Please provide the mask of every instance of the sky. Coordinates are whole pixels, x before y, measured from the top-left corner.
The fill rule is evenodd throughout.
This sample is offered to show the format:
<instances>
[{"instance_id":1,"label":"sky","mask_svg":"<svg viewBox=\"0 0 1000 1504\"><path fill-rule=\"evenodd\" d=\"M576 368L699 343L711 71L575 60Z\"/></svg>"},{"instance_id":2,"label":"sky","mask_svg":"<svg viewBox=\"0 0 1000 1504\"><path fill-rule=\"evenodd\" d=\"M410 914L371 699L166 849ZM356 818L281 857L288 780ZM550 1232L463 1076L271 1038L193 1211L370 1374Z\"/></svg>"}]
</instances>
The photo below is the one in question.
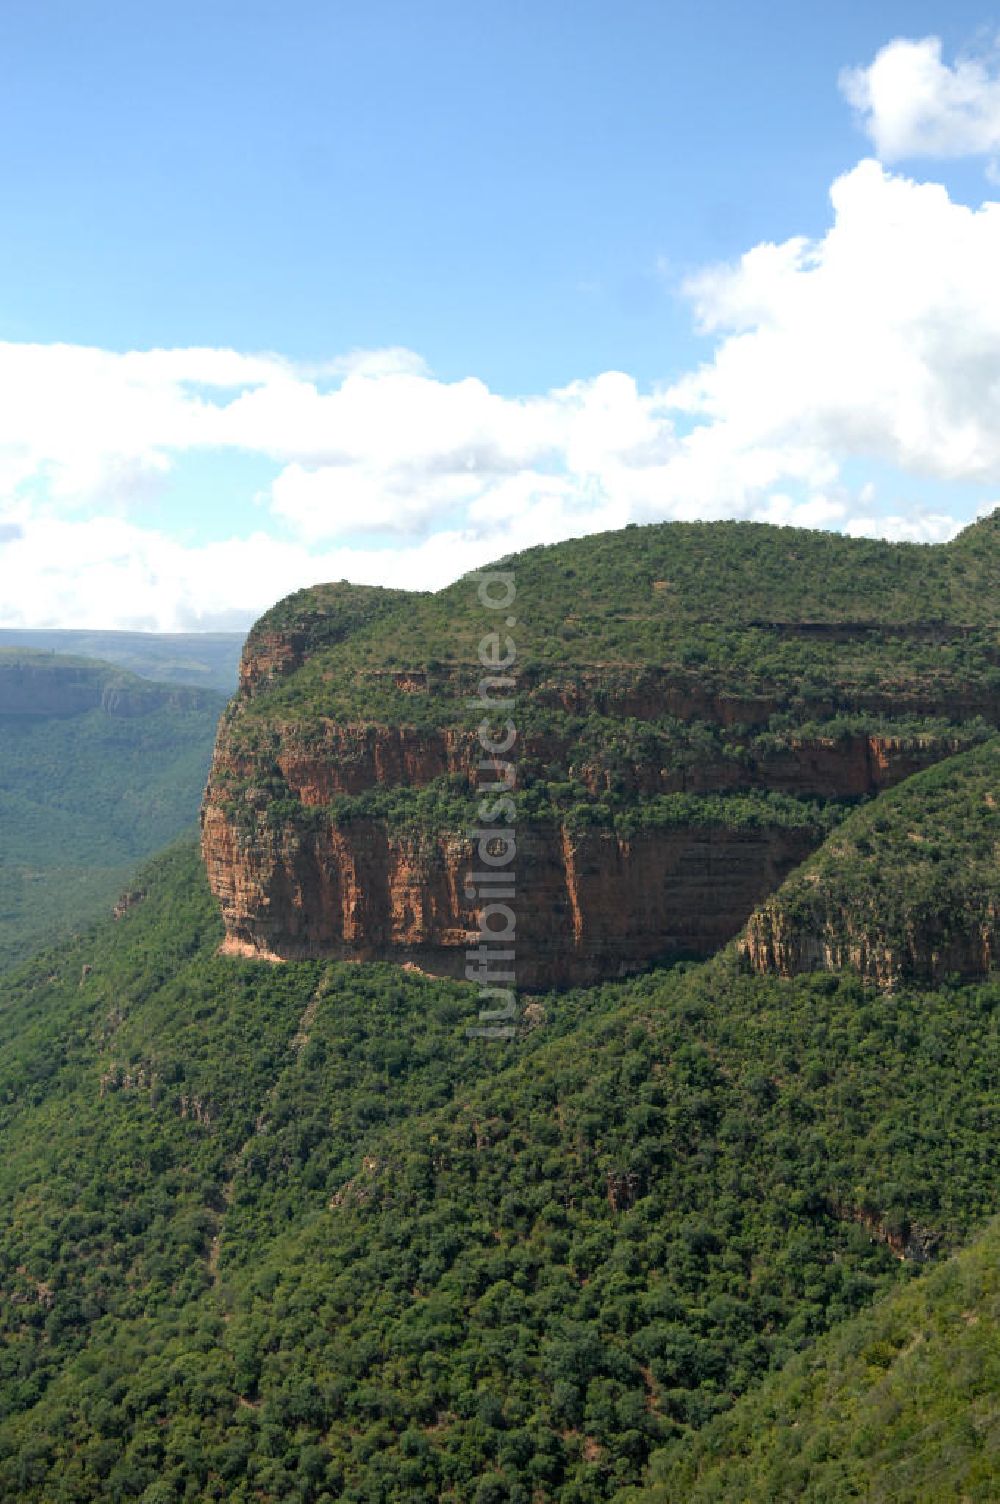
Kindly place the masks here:
<instances>
[{"instance_id":1,"label":"sky","mask_svg":"<svg viewBox=\"0 0 1000 1504\"><path fill-rule=\"evenodd\" d=\"M739 517L923 542L941 542L1000 502L1000 14L969 4L683 0L465 0L238 0L0 0L0 626L241 630L282 594L325 578L431 589L516 548L638 522Z\"/></svg>"}]
</instances>

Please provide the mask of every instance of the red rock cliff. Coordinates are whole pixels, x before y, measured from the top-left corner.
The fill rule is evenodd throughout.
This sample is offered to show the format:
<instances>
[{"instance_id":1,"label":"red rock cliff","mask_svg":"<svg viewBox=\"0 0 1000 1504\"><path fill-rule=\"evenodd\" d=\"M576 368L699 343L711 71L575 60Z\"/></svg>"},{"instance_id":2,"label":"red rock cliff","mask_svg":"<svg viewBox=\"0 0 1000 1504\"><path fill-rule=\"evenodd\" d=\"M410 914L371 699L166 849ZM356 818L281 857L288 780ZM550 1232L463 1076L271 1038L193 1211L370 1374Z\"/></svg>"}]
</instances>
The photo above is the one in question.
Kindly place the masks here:
<instances>
[{"instance_id":1,"label":"red rock cliff","mask_svg":"<svg viewBox=\"0 0 1000 1504\"><path fill-rule=\"evenodd\" d=\"M477 911L464 892L473 853L464 833L396 830L385 819L331 816L330 801L376 788L415 788L449 777L470 777L481 754L473 731L446 727L311 721L306 732L290 716L274 718L252 739L238 735L244 706L303 664L318 633L315 620L283 631L272 627L251 634L241 669L241 693L221 727L203 812L203 850L210 882L223 912L229 952L279 959L324 955L359 960L387 959L413 963L433 973L462 976L467 946L476 939ZM641 828L628 839L607 828L575 831L557 818L517 832L518 983L533 988L581 983L622 974L677 953L707 955L737 934L755 908L817 844L818 830L763 823L748 829L700 823L689 827ZM738 757L617 762L613 777L602 760L579 755L571 737L528 729L518 751L519 772L564 768L597 800L612 782L638 797L763 789L816 798L850 798L878 793L948 753L947 739L924 743L874 733L791 738L756 750L749 740ZM536 703L578 712L591 703L604 715L642 718L669 715L723 728L761 726L777 706L769 698L715 695L688 675L654 669L610 680L595 670L533 686ZM411 695L427 694L427 675L415 670L392 678ZM322 618L327 645L341 628Z\"/></svg>"},{"instance_id":2,"label":"red rock cliff","mask_svg":"<svg viewBox=\"0 0 1000 1504\"><path fill-rule=\"evenodd\" d=\"M645 831L627 840L606 829L573 833L560 825L541 825L520 833L515 867L518 985L531 989L594 981L638 970L655 959L678 954L706 955L729 941L749 911L805 857L815 844L808 832L777 827L756 831L709 828ZM415 836L391 832L380 822L367 820L302 832L291 826L242 835L218 808L208 806L204 820L204 854L211 884L222 906L229 953L280 960L325 955L350 960L389 960L415 964L434 974L464 976L466 947L477 942L477 909L465 896L466 874L476 866L471 842L461 836Z\"/></svg>"},{"instance_id":3,"label":"red rock cliff","mask_svg":"<svg viewBox=\"0 0 1000 1504\"><path fill-rule=\"evenodd\" d=\"M907 782L876 804L856 810L818 854L752 915L737 947L749 970L789 977L806 972L852 970L874 987L889 989L908 983L935 985L956 977L966 981L989 976L1000 964L1000 741L995 738Z\"/></svg>"}]
</instances>

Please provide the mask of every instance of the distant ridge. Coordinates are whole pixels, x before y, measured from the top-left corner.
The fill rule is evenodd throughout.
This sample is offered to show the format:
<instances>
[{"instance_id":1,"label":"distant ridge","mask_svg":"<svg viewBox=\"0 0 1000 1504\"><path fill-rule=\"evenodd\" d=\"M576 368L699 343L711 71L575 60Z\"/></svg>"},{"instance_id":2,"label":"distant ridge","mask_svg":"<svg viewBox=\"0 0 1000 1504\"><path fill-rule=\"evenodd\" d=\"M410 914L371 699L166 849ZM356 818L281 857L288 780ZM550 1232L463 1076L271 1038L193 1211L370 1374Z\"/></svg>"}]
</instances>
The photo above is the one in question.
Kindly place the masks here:
<instances>
[{"instance_id":1,"label":"distant ridge","mask_svg":"<svg viewBox=\"0 0 1000 1504\"><path fill-rule=\"evenodd\" d=\"M215 725L226 699L215 688L151 680L98 660L0 644L0 969L110 908L130 878L133 864L182 832L194 819L208 764Z\"/></svg>"},{"instance_id":2,"label":"distant ridge","mask_svg":"<svg viewBox=\"0 0 1000 1504\"><path fill-rule=\"evenodd\" d=\"M239 658L244 638L243 633L155 633L151 632L0 628L0 648L27 649L100 660L138 675L165 683L191 685L230 695L236 687Z\"/></svg>"}]
</instances>

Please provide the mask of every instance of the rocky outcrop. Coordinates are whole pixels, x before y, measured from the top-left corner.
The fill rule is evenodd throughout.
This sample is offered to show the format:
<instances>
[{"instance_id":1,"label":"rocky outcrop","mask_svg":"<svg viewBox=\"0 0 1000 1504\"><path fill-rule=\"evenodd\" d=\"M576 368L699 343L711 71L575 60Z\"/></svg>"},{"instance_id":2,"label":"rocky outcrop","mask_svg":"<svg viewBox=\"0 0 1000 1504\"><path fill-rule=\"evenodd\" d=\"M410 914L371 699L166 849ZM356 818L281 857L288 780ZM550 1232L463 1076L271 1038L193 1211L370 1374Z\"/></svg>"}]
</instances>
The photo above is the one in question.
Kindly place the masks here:
<instances>
[{"instance_id":1,"label":"rocky outcrop","mask_svg":"<svg viewBox=\"0 0 1000 1504\"><path fill-rule=\"evenodd\" d=\"M337 644L350 634L381 619L407 598L408 593L375 587L353 586L343 583L318 586L291 596L261 618L252 630L244 647L239 670L240 693L251 697L289 677L314 653Z\"/></svg>"},{"instance_id":2,"label":"rocky outcrop","mask_svg":"<svg viewBox=\"0 0 1000 1504\"><path fill-rule=\"evenodd\" d=\"M898 1260L920 1264L928 1262L939 1249L942 1239L938 1231L912 1223L905 1217L890 1219L869 1208L856 1206L834 1199L828 1205L829 1214L839 1221L853 1223L863 1228L871 1241L888 1247Z\"/></svg>"},{"instance_id":3,"label":"rocky outcrop","mask_svg":"<svg viewBox=\"0 0 1000 1504\"><path fill-rule=\"evenodd\" d=\"M356 960L393 959L441 975L464 976L466 948L476 940L477 908L465 895L465 874L474 865L471 845L461 832L407 832L375 818L334 821L328 812L332 801L381 788L418 788L446 778L474 780L481 752L475 733L454 727L363 724L273 722L255 736L242 736L239 700L221 728L203 810L203 849L209 880L223 911L229 953L280 959L325 955ZM518 983L527 989L581 983L635 971L655 960L683 954L706 956L732 939L758 904L814 849L820 835L814 828L697 826L678 829L645 829L626 839L607 829L572 830L556 820L520 832L517 866ZM636 796L771 790L818 799L863 797L890 787L946 754L951 744L862 734L798 740L732 756L676 761L588 761L569 737L527 730L519 748L521 778L563 768L597 799L612 783ZM249 642L242 674L246 702L299 651L289 637L257 634ZM726 726L764 713L762 705L719 701L701 693L670 704ZM619 683L594 693L605 713L625 692ZM581 703L562 685L548 690L565 705ZM274 797L283 803L277 819L270 808Z\"/></svg>"},{"instance_id":4,"label":"rocky outcrop","mask_svg":"<svg viewBox=\"0 0 1000 1504\"><path fill-rule=\"evenodd\" d=\"M144 888L128 889L119 896L113 908L112 914L115 921L122 920L130 910L145 900L147 894Z\"/></svg>"},{"instance_id":5,"label":"rocky outcrop","mask_svg":"<svg viewBox=\"0 0 1000 1504\"><path fill-rule=\"evenodd\" d=\"M304 632L261 631L257 635L252 654L244 652L241 658L239 673L240 690L248 696L287 677L304 663L309 640Z\"/></svg>"},{"instance_id":6,"label":"rocky outcrop","mask_svg":"<svg viewBox=\"0 0 1000 1504\"><path fill-rule=\"evenodd\" d=\"M1000 968L1000 737L948 760L937 769L913 777L876 804L858 810L839 828L823 850L751 916L737 948L750 971L789 977L808 972L851 970L872 986L887 990L906 983L934 985L956 978L966 981L985 977Z\"/></svg>"},{"instance_id":7,"label":"rocky outcrop","mask_svg":"<svg viewBox=\"0 0 1000 1504\"><path fill-rule=\"evenodd\" d=\"M960 622L903 620L887 628L861 617L832 621L748 620L750 674L739 674L706 627L703 642L681 634L677 651L658 657L644 593L633 594L647 657L632 661L537 651L518 666L517 784L537 813L517 829L517 984L529 988L570 985L626 974L663 957L710 954L734 938L753 915L742 949L749 967L786 972L849 962L881 979L912 965L866 928L855 936L795 925L760 905L820 843L827 825L812 805L872 798L898 786L1000 723L1000 695L993 672L957 673L955 654L986 652L984 633ZM480 676L474 645L456 662L460 630L440 625L441 606L404 593L341 584L301 592L268 612L247 638L237 698L222 721L201 817L208 878L222 908L228 952L273 959L321 956L396 961L442 975L465 976L466 950L478 935L478 896L465 885L474 858L465 824L451 819L449 797L467 796L482 776L482 752L469 706ZM933 974L979 969L996 936L989 932L934 947ZM729 818L716 797L759 794L801 801L790 813L760 800L761 818ZM704 800L700 810L662 818L643 804L675 797ZM609 591L597 608L618 619L618 597ZM536 613L545 603L542 576L533 585ZM582 643L584 616L576 613L570 635ZM816 657L813 640L844 651ZM880 633L891 640L883 665Z\"/></svg>"},{"instance_id":8,"label":"rocky outcrop","mask_svg":"<svg viewBox=\"0 0 1000 1504\"><path fill-rule=\"evenodd\" d=\"M733 744L734 756L666 761L617 758L612 771L606 759L588 760L573 738L527 731L518 743L518 765L523 777L551 767L566 768L595 797L607 791L611 785L633 794L737 792L757 788L816 798L860 798L893 786L959 748L960 743L947 738L917 740L873 734L803 738L763 749ZM272 763L291 795L307 807L322 806L341 795L355 795L373 787L426 785L445 776L473 778L482 754L475 733L454 728L330 723L304 737L294 724L283 726L274 746ZM262 769L259 747L248 748L232 737L222 736L216 751L214 777L253 782Z\"/></svg>"},{"instance_id":9,"label":"rocky outcrop","mask_svg":"<svg viewBox=\"0 0 1000 1504\"><path fill-rule=\"evenodd\" d=\"M936 985L952 978L975 980L1000 967L1000 908L991 900L982 907L951 904L937 909L923 909L893 933L888 933L875 907L843 900L826 902L819 891L808 914L786 908L780 896L753 914L739 943L739 951L750 970L787 977L818 971L852 970L873 987L888 990L908 982Z\"/></svg>"},{"instance_id":10,"label":"rocky outcrop","mask_svg":"<svg viewBox=\"0 0 1000 1504\"><path fill-rule=\"evenodd\" d=\"M560 825L540 825L521 832L514 872L518 984L531 990L624 975L668 956L709 954L731 940L750 910L806 856L816 842L811 832L773 826L748 831L706 827L643 831L627 840L606 829L573 833ZM217 805L207 805L203 817L203 849L209 880L222 908L228 953L274 959L326 956L349 960L394 960L438 975L465 976L466 949L478 942L478 909L466 894L466 874L476 867L472 845L462 834L401 834L372 819L302 830L290 825L241 832Z\"/></svg>"}]
</instances>

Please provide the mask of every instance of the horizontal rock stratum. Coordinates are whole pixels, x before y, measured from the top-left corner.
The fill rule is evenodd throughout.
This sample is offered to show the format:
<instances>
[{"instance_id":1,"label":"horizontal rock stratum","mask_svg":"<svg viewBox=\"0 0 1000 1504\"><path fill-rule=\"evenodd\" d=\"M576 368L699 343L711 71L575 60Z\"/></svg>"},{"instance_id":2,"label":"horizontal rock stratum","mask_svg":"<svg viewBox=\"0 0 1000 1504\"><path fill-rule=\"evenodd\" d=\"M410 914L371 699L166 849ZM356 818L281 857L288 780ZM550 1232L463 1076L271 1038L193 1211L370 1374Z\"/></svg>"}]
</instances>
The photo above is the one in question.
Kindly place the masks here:
<instances>
[{"instance_id":1,"label":"horizontal rock stratum","mask_svg":"<svg viewBox=\"0 0 1000 1504\"><path fill-rule=\"evenodd\" d=\"M1000 513L943 546L903 545L752 524L666 524L634 528L529 551L495 566L514 582L517 599L499 626L514 650L511 718L517 738L504 758L484 759L477 732L481 642L498 625L470 577L434 595L337 584L301 591L266 613L247 639L238 692L222 721L202 814L203 854L233 953L278 959L317 956L410 963L436 974L464 976L466 948L478 939L479 898L466 879L476 860L477 800L501 770L514 786L517 981L528 989L592 982L678 955L708 955L738 934L752 913L858 804L985 740L1000 723Z\"/></svg>"},{"instance_id":2,"label":"horizontal rock stratum","mask_svg":"<svg viewBox=\"0 0 1000 1504\"><path fill-rule=\"evenodd\" d=\"M979 979L1000 968L1000 741L999 737L911 779L876 804L855 812L815 856L752 915L738 948L749 970L789 977L807 972L851 969L879 989Z\"/></svg>"}]
</instances>

